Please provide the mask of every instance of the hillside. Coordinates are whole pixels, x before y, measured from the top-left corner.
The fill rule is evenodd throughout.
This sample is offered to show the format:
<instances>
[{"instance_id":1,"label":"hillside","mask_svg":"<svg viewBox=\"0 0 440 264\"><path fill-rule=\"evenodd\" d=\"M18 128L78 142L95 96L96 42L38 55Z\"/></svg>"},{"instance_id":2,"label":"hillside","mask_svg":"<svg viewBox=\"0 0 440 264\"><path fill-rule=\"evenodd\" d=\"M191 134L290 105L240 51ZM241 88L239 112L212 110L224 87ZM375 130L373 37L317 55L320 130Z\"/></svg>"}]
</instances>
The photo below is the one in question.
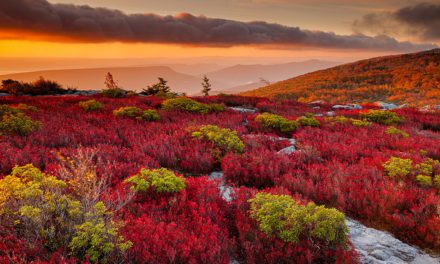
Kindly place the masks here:
<instances>
[{"instance_id":1,"label":"hillside","mask_svg":"<svg viewBox=\"0 0 440 264\"><path fill-rule=\"evenodd\" d=\"M293 62L279 64L261 65L263 64L243 65L239 64L216 71L208 73L207 76L213 79L221 81L229 85L229 89L239 92L244 91L239 89L232 89L238 86L248 85L251 84L250 89L259 87L260 79L262 78L271 82L275 82L314 71L328 68L341 64L337 62L315 60L307 60L309 61Z\"/></svg>"},{"instance_id":2,"label":"hillside","mask_svg":"<svg viewBox=\"0 0 440 264\"><path fill-rule=\"evenodd\" d=\"M310 73L266 86L255 90L241 93L246 96L281 97L295 99L305 102L317 100L323 100L329 102L344 102L351 101L355 102L383 100L401 103L419 104L440 103L440 48L428 51L410 54L381 57L364 60L331 68Z\"/></svg>"}]
</instances>

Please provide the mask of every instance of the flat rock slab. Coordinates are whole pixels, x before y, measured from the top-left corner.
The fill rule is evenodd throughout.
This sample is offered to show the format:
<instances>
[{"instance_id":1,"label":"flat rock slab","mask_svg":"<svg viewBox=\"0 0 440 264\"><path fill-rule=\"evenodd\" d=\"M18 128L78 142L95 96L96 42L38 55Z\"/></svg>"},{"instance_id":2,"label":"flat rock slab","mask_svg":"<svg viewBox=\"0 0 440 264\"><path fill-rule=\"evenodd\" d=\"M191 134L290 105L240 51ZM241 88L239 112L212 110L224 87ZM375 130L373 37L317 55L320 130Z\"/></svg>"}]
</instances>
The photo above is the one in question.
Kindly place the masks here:
<instances>
[{"instance_id":1,"label":"flat rock slab","mask_svg":"<svg viewBox=\"0 0 440 264\"><path fill-rule=\"evenodd\" d=\"M357 221L347 218L346 222L350 235L350 239L352 243L359 255L361 263L376 264L398 264L403 263L422 264L440 264L440 259L429 255L417 248L409 245L397 239L390 234L386 232L366 227Z\"/></svg>"},{"instance_id":2,"label":"flat rock slab","mask_svg":"<svg viewBox=\"0 0 440 264\"><path fill-rule=\"evenodd\" d=\"M243 113L256 113L257 111L257 109L248 108L238 107L227 107L230 109L234 111L240 112Z\"/></svg>"}]
</instances>

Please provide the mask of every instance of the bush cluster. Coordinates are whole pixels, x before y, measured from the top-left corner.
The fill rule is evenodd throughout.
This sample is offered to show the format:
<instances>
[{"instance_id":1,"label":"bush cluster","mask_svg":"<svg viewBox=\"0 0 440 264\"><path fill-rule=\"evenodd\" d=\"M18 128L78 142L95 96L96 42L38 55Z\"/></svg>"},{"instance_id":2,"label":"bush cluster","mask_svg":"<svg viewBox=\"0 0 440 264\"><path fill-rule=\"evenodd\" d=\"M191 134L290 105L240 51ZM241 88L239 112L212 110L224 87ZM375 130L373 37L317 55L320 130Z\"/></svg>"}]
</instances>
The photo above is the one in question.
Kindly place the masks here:
<instances>
[{"instance_id":1,"label":"bush cluster","mask_svg":"<svg viewBox=\"0 0 440 264\"><path fill-rule=\"evenodd\" d=\"M2 85L0 91L14 95L46 95L65 94L71 92L71 90L67 90L63 88L60 84L54 81L44 79L43 77L39 77L41 78L31 83L21 82L16 81L10 79L2 81Z\"/></svg>"},{"instance_id":2,"label":"bush cluster","mask_svg":"<svg viewBox=\"0 0 440 264\"><path fill-rule=\"evenodd\" d=\"M100 110L104 108L104 105L101 103L93 99L85 101L83 101L79 102L79 106L85 110L88 111L95 111Z\"/></svg>"},{"instance_id":3,"label":"bush cluster","mask_svg":"<svg viewBox=\"0 0 440 264\"><path fill-rule=\"evenodd\" d=\"M360 127L366 127L371 126L372 122L371 122L364 120L355 119L351 119L351 122L353 126Z\"/></svg>"},{"instance_id":4,"label":"bush cluster","mask_svg":"<svg viewBox=\"0 0 440 264\"><path fill-rule=\"evenodd\" d=\"M302 205L291 197L287 195L277 195L266 193L257 193L254 198L250 199L251 209L250 213L252 218L257 221L261 230L269 236L276 235L285 242L298 243L300 238L305 237L309 240L323 240L330 244L337 244L346 243L346 237L348 230L345 224L345 218L344 214L335 209L330 209L310 203L306 205Z\"/></svg>"},{"instance_id":5,"label":"bush cluster","mask_svg":"<svg viewBox=\"0 0 440 264\"><path fill-rule=\"evenodd\" d=\"M263 113L258 115L255 119L257 122L261 124L264 128L271 129L283 134L287 134L291 133L296 130L299 126L298 122L289 120L281 116L273 114L267 113Z\"/></svg>"},{"instance_id":6,"label":"bush cluster","mask_svg":"<svg viewBox=\"0 0 440 264\"><path fill-rule=\"evenodd\" d=\"M394 125L399 123L403 121L404 120L395 113L390 111L374 110L372 109L362 113L360 115L361 118L371 122L377 123L383 125Z\"/></svg>"},{"instance_id":7,"label":"bush cluster","mask_svg":"<svg viewBox=\"0 0 440 264\"><path fill-rule=\"evenodd\" d=\"M130 242L125 241L118 233L117 223L111 219L111 213L101 201L97 201L90 207L79 197L75 197L68 189L77 187L71 185L66 181L60 180L53 176L42 173L39 169L30 164L23 166L16 166L9 175L0 180L0 216L4 224L10 224L23 238L30 242L35 241L42 241L47 249L54 252L63 247L69 248L71 254L81 259L87 255L92 262L105 262L116 250L125 251L130 247Z\"/></svg>"},{"instance_id":8,"label":"bush cluster","mask_svg":"<svg viewBox=\"0 0 440 264\"><path fill-rule=\"evenodd\" d=\"M15 108L5 105L0 105L0 133L21 135L21 136L29 134L40 127L41 123L33 120L22 112L20 109Z\"/></svg>"},{"instance_id":9,"label":"bush cluster","mask_svg":"<svg viewBox=\"0 0 440 264\"><path fill-rule=\"evenodd\" d=\"M132 106L128 106L126 107L122 107L117 109L113 111L113 114L118 117L125 117L134 118L138 120L152 121L156 121L160 120L160 117L156 110L153 109L143 110L137 107Z\"/></svg>"},{"instance_id":10,"label":"bush cluster","mask_svg":"<svg viewBox=\"0 0 440 264\"><path fill-rule=\"evenodd\" d=\"M184 178L178 176L173 172L165 168L155 169L152 170L148 169L142 168L139 173L125 180L125 183L132 185L129 187L137 192L147 192L151 190L158 193L172 193L179 192L185 188L185 182Z\"/></svg>"},{"instance_id":11,"label":"bush cluster","mask_svg":"<svg viewBox=\"0 0 440 264\"><path fill-rule=\"evenodd\" d=\"M220 104L205 104L201 103L189 98L185 97L181 97L179 98L174 98L165 100L162 104L163 109L168 110L175 110L187 112L192 112L204 114L211 112L221 112L225 109L224 105Z\"/></svg>"}]
</instances>

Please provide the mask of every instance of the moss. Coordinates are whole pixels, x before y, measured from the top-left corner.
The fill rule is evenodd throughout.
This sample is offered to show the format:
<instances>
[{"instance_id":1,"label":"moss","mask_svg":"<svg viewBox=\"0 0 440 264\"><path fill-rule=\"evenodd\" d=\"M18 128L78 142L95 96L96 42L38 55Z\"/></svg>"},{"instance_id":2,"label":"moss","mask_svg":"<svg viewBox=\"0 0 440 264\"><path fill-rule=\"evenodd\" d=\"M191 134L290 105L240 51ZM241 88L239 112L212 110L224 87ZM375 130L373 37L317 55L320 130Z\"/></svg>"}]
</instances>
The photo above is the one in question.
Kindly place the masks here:
<instances>
[{"instance_id":1,"label":"moss","mask_svg":"<svg viewBox=\"0 0 440 264\"><path fill-rule=\"evenodd\" d=\"M294 132L299 126L299 122L289 120L281 116L273 114L267 113L263 113L258 115L255 119L258 123L260 123L263 127L275 130L281 133L285 134Z\"/></svg>"}]
</instances>

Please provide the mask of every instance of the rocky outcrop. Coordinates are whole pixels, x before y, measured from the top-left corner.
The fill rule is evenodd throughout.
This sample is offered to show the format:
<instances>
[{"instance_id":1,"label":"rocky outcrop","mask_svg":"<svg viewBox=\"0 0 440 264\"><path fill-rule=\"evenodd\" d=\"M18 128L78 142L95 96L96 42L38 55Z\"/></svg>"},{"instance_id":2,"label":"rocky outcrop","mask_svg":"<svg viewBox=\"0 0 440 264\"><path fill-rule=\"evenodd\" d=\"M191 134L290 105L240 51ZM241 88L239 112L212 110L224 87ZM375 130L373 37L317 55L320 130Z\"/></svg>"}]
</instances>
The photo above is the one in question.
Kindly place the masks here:
<instances>
[{"instance_id":1,"label":"rocky outcrop","mask_svg":"<svg viewBox=\"0 0 440 264\"><path fill-rule=\"evenodd\" d=\"M232 109L231 110L243 113L255 113L259 110L253 108L249 108L237 107L228 107L228 109Z\"/></svg>"},{"instance_id":2,"label":"rocky outcrop","mask_svg":"<svg viewBox=\"0 0 440 264\"><path fill-rule=\"evenodd\" d=\"M366 227L357 221L347 218L346 223L349 229L350 239L352 243L359 255L361 263L376 264L398 264L403 263L422 264L440 264L440 259L432 257L418 249L403 242L397 239L390 234L386 232Z\"/></svg>"}]
</instances>

